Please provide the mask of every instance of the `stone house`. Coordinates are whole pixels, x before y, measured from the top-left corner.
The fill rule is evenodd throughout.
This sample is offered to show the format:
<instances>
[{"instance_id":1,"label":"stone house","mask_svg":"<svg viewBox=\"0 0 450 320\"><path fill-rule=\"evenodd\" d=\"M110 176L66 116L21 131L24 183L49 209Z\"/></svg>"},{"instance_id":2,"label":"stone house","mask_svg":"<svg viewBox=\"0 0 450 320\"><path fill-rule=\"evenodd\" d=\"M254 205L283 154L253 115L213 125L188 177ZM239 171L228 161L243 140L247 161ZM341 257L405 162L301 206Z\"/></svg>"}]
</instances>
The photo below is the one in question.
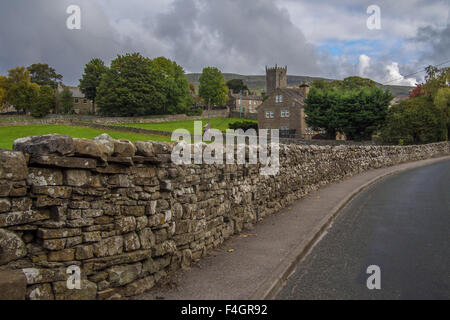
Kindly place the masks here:
<instances>
[{"instance_id":1,"label":"stone house","mask_svg":"<svg viewBox=\"0 0 450 320\"><path fill-rule=\"evenodd\" d=\"M309 138L313 133L306 125L304 109L304 100L307 94L306 87L299 87L295 88L276 88L273 92L257 109L258 117L258 123L259 129L280 129L280 137L303 138Z\"/></svg>"},{"instance_id":2,"label":"stone house","mask_svg":"<svg viewBox=\"0 0 450 320\"><path fill-rule=\"evenodd\" d=\"M250 94L247 90L243 94L239 94L229 93L229 99L227 104L231 111L241 112L244 114L257 114L257 108L261 105L263 101L263 97L255 94Z\"/></svg>"},{"instance_id":3,"label":"stone house","mask_svg":"<svg viewBox=\"0 0 450 320\"><path fill-rule=\"evenodd\" d=\"M72 94L74 104L73 109L73 111L77 114L88 114L93 112L93 102L85 97L83 93L81 91L79 87L69 86L65 86ZM63 88L61 85L58 85L58 90L57 88L58 93L62 92Z\"/></svg>"}]
</instances>

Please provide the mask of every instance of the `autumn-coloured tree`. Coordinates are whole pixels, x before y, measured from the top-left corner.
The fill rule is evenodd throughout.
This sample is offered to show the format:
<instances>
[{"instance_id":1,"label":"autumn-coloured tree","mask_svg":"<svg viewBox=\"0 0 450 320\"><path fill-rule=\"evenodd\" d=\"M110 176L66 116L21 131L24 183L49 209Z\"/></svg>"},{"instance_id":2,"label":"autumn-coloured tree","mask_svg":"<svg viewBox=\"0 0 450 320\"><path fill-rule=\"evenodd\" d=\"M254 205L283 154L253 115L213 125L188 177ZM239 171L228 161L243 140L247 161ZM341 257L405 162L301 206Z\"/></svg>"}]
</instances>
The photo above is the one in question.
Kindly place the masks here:
<instances>
[{"instance_id":1,"label":"autumn-coloured tree","mask_svg":"<svg viewBox=\"0 0 450 320\"><path fill-rule=\"evenodd\" d=\"M414 98L420 96L424 94L423 85L421 84L417 84L415 88L410 91L409 99Z\"/></svg>"}]
</instances>

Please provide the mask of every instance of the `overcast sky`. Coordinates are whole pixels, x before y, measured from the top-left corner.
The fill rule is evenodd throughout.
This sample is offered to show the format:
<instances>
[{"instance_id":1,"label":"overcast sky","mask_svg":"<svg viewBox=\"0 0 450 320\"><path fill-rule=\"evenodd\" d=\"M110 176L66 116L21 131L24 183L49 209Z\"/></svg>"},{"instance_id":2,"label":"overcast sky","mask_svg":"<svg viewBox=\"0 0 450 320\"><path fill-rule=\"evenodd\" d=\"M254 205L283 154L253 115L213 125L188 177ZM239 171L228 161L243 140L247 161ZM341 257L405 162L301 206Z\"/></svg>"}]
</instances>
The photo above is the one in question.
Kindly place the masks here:
<instances>
[{"instance_id":1,"label":"overcast sky","mask_svg":"<svg viewBox=\"0 0 450 320\"><path fill-rule=\"evenodd\" d=\"M64 83L76 85L85 65L91 58L100 57L108 63L116 56L128 52L138 52L151 58L163 55L174 60L188 72L200 72L204 66L216 66L224 72L244 74L264 74L266 65L288 65L288 74L298 75L321 76L340 79L352 75L369 77L382 83L395 80L392 84L413 84L423 78L423 73L405 77L429 64L436 64L450 60L449 0L341 0L126 0L0 0L0 74L6 74L9 69L18 66L26 66L37 62L48 63L64 76ZM67 15L66 10L69 5L78 5L81 10L81 30L69 30L66 26ZM366 23L369 16L366 9L371 5L377 5L381 11L381 29L369 30Z\"/></svg>"}]
</instances>

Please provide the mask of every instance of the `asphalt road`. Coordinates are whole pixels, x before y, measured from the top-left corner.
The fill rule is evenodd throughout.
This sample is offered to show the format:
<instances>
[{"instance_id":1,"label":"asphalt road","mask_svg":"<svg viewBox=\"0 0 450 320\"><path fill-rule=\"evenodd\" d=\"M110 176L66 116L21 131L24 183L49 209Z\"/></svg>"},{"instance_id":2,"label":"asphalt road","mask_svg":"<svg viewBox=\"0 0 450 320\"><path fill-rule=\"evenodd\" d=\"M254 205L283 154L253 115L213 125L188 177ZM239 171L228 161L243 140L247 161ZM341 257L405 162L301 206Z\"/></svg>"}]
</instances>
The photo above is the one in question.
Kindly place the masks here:
<instances>
[{"instance_id":1,"label":"asphalt road","mask_svg":"<svg viewBox=\"0 0 450 320\"><path fill-rule=\"evenodd\" d=\"M278 295L277 299L301 300L308 299L450 299L450 160L406 171L384 179L361 193L341 212L327 233L306 258L297 268ZM368 290L366 283L371 274L367 274L367 268L372 265L380 266L381 273L381 290Z\"/></svg>"}]
</instances>

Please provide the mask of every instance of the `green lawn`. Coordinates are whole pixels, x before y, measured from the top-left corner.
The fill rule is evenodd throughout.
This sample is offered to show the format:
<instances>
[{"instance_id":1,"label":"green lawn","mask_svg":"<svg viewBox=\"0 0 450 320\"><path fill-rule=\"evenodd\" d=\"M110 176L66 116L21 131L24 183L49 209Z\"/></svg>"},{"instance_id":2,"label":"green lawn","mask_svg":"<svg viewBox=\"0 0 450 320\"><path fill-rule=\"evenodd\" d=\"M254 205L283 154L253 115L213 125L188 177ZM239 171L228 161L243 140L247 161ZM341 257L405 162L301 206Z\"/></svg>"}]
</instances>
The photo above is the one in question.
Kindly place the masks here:
<instances>
[{"instance_id":1,"label":"green lawn","mask_svg":"<svg viewBox=\"0 0 450 320\"><path fill-rule=\"evenodd\" d=\"M170 137L157 136L151 135L113 131L106 131L82 127L59 125L30 125L26 126L12 126L0 127L0 148L7 149L12 149L13 141L18 138L30 136L36 136L53 133L64 134L77 138L87 138L91 139L103 133L108 133L113 139L127 139L133 142L136 141L144 141L148 140L159 141L170 141Z\"/></svg>"},{"instance_id":2,"label":"green lawn","mask_svg":"<svg viewBox=\"0 0 450 320\"><path fill-rule=\"evenodd\" d=\"M177 129L186 129L193 134L194 130L194 120L189 120L185 121L179 121L158 123L138 124L123 124L119 126L125 126L152 130L172 132ZM246 119L232 118L211 118L211 124L212 128L224 131L229 128L228 124L240 121L246 120ZM202 127L208 123L208 119L206 118L201 120L202 122ZM247 120L248 121L257 122L252 120Z\"/></svg>"}]
</instances>

